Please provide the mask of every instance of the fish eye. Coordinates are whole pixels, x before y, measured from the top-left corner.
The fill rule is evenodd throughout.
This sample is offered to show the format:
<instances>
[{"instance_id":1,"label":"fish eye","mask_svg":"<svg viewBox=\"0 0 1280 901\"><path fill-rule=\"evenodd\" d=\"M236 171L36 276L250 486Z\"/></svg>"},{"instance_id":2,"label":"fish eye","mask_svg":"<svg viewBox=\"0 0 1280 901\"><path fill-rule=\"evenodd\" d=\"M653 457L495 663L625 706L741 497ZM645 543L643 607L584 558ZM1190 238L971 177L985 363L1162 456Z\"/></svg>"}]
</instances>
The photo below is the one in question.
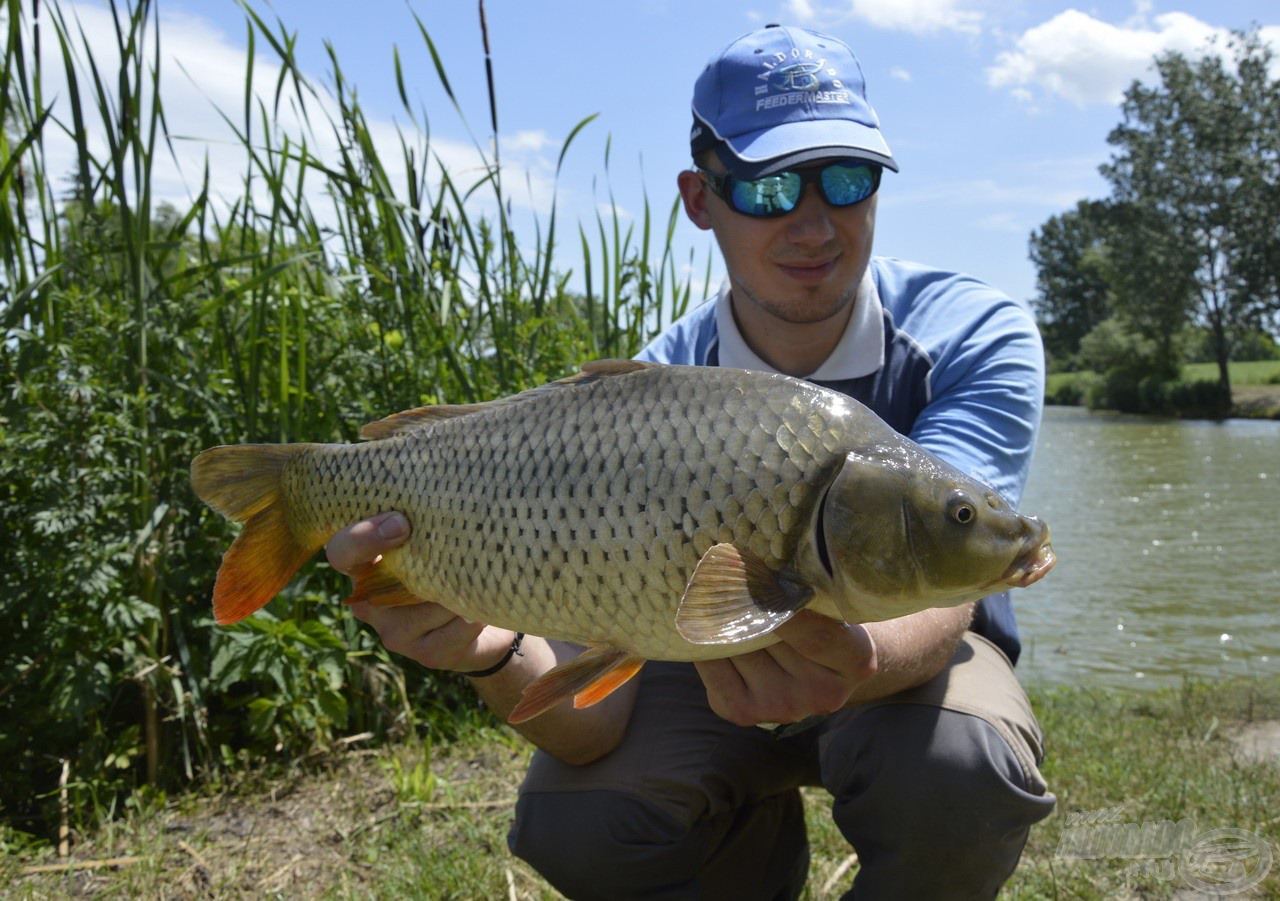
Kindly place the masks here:
<instances>
[{"instance_id":1,"label":"fish eye","mask_svg":"<svg viewBox=\"0 0 1280 901\"><path fill-rule=\"evenodd\" d=\"M974 521L977 515L976 507L964 497L956 497L948 504L948 515L956 524L966 525Z\"/></svg>"}]
</instances>

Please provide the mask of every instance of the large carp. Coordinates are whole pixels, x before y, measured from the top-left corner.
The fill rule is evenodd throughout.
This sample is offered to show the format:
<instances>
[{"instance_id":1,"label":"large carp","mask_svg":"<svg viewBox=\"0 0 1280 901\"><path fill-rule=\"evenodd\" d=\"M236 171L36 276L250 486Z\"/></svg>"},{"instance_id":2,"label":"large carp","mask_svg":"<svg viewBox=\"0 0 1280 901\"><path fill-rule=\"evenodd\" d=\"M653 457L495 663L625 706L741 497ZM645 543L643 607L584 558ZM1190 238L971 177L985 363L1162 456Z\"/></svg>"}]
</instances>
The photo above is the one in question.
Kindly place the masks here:
<instances>
[{"instance_id":1,"label":"large carp","mask_svg":"<svg viewBox=\"0 0 1280 901\"><path fill-rule=\"evenodd\" d=\"M634 675L645 659L686 661L730 656L772 644L774 629L806 606L853 624L889 619L930 607L949 606L1038 580L1055 562L1045 525L1015 512L996 493L913 443L849 397L789 377L721 368L598 360L574 376L487 404L426 406L364 426L360 445L301 444L222 446L202 452L191 466L194 489L214 510L246 526L225 555L213 591L216 621L233 623L265 605L339 528L387 509L403 511L413 528L408 542L357 579L353 597L391 605L432 600L469 619L591 647L532 685L510 719L523 722L569 696L592 704Z\"/></svg>"}]
</instances>

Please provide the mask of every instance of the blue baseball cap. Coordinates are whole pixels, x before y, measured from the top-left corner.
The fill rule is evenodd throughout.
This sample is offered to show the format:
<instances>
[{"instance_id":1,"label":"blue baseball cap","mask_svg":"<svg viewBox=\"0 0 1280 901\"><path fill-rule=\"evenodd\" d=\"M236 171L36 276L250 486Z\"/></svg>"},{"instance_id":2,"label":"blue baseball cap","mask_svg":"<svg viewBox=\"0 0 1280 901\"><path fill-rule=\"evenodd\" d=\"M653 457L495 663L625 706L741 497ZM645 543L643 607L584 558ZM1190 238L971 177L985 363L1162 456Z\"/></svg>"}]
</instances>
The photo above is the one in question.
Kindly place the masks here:
<instances>
[{"instance_id":1,"label":"blue baseball cap","mask_svg":"<svg viewBox=\"0 0 1280 901\"><path fill-rule=\"evenodd\" d=\"M852 158L877 163L895 171L899 169L880 131L878 117L867 100L865 82L859 62L848 45L836 38L799 27L771 25L740 37L712 58L695 83L692 107L694 119L690 144L694 155L713 147L730 174L743 179L757 178L823 159Z\"/></svg>"}]
</instances>

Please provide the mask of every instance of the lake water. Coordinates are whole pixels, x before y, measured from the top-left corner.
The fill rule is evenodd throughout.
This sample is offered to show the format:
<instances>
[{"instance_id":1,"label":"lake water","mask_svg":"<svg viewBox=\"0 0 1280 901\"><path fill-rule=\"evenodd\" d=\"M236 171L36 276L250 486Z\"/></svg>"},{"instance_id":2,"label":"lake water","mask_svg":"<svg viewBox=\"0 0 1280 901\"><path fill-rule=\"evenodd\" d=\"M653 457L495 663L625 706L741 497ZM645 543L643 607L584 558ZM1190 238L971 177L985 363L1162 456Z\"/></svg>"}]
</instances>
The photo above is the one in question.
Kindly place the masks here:
<instances>
[{"instance_id":1,"label":"lake water","mask_svg":"<svg viewBox=\"0 0 1280 901\"><path fill-rule=\"evenodd\" d=\"M1134 687L1180 684L1186 676L1202 680L1280 673L1280 421L1230 420L1222 423L1125 417L1066 407L1048 407L1021 510L1048 521L1060 562L1039 584L1013 594L1025 648L1017 669L1024 682L1034 685L1063 683Z\"/></svg>"}]
</instances>

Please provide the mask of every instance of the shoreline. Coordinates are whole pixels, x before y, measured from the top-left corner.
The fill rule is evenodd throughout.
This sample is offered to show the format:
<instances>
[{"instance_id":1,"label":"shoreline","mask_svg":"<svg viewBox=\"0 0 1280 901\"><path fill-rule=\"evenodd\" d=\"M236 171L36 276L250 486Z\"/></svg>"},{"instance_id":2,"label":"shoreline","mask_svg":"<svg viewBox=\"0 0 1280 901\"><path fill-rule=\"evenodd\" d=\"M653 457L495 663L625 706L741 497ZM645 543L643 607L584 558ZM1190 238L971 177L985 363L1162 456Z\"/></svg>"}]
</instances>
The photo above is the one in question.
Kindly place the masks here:
<instances>
[{"instance_id":1,"label":"shoreline","mask_svg":"<svg viewBox=\"0 0 1280 901\"><path fill-rule=\"evenodd\" d=\"M1246 385L1232 388L1232 404L1230 412L1223 419L1280 420L1280 387L1269 385ZM1145 413L1124 413L1126 415L1195 420L1212 419L1216 417L1187 414ZM1045 406L1086 407L1083 401L1072 404L1057 403L1052 399L1046 397ZM1117 411L1103 408L1091 412L1108 413L1120 413Z\"/></svg>"}]
</instances>

